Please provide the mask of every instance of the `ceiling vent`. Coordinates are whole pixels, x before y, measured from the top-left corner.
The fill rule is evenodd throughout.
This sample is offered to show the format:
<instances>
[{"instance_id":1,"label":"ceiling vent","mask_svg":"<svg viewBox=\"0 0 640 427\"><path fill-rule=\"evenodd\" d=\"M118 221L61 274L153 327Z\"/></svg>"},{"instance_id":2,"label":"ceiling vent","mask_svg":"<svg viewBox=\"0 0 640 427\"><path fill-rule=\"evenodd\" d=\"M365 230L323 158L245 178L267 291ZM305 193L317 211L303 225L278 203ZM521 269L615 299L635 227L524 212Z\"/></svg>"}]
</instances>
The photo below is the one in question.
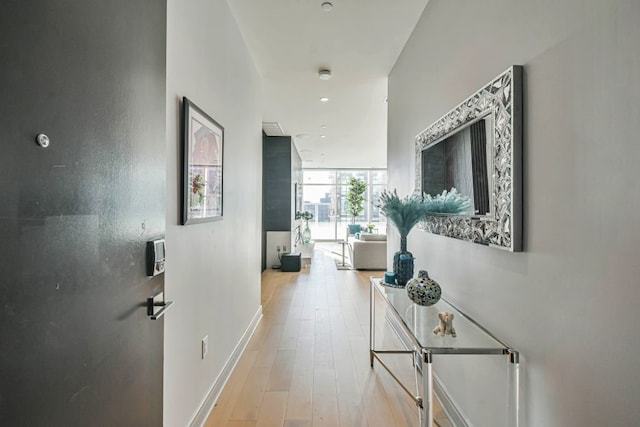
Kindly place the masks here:
<instances>
[{"instance_id":1,"label":"ceiling vent","mask_svg":"<svg viewBox=\"0 0 640 427\"><path fill-rule=\"evenodd\" d=\"M263 122L262 125L263 132L268 136L285 136L284 130L283 129L281 125L277 122Z\"/></svg>"}]
</instances>

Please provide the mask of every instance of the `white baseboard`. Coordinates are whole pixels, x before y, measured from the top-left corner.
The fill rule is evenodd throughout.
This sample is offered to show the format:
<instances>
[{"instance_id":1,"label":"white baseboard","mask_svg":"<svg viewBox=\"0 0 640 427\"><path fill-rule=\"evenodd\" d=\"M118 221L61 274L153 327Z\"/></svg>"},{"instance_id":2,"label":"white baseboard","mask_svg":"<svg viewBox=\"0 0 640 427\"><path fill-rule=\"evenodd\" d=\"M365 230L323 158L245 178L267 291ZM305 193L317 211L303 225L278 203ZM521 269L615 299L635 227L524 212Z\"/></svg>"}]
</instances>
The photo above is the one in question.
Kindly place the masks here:
<instances>
[{"instance_id":1,"label":"white baseboard","mask_svg":"<svg viewBox=\"0 0 640 427\"><path fill-rule=\"evenodd\" d=\"M245 332L229 357L220 373L214 382L211 388L196 414L189 424L190 427L202 427L206 421L214 407L223 389L237 364L262 317L262 306L260 306L251 321Z\"/></svg>"},{"instance_id":2,"label":"white baseboard","mask_svg":"<svg viewBox=\"0 0 640 427\"><path fill-rule=\"evenodd\" d=\"M435 395L442 407L442 408L451 424L456 427L469 427L470 425L462 413L457 408L457 406L446 389L444 385L434 373L433 386Z\"/></svg>"}]
</instances>

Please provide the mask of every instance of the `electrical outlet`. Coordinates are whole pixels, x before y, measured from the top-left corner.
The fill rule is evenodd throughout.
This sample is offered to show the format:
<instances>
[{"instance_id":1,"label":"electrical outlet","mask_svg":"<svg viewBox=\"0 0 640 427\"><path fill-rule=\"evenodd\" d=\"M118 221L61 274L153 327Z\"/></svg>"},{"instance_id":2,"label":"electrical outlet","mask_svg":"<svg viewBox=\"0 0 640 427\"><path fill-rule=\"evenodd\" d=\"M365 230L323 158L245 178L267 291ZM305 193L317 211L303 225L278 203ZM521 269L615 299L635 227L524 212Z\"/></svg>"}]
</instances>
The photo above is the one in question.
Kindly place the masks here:
<instances>
[{"instance_id":1,"label":"electrical outlet","mask_svg":"<svg viewBox=\"0 0 640 427\"><path fill-rule=\"evenodd\" d=\"M208 352L208 336L206 336L202 339L201 344L201 357L203 360L206 356Z\"/></svg>"},{"instance_id":2,"label":"electrical outlet","mask_svg":"<svg viewBox=\"0 0 640 427\"><path fill-rule=\"evenodd\" d=\"M277 247L277 252L280 252L281 250L281 246L277 245L276 249Z\"/></svg>"},{"instance_id":3,"label":"electrical outlet","mask_svg":"<svg viewBox=\"0 0 640 427\"><path fill-rule=\"evenodd\" d=\"M283 246L283 252L286 252L287 248L286 246Z\"/></svg>"}]
</instances>

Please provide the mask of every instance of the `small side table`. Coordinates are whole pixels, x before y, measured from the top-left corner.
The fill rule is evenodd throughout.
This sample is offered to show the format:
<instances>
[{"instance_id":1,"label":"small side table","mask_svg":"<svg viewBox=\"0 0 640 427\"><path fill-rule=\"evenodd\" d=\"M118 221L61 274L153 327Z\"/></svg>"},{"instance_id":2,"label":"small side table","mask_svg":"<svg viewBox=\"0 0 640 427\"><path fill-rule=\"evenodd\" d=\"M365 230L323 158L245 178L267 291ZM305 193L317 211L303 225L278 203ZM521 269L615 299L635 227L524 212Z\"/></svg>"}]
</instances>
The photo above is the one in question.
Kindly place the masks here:
<instances>
[{"instance_id":1,"label":"small side table","mask_svg":"<svg viewBox=\"0 0 640 427\"><path fill-rule=\"evenodd\" d=\"M342 245L342 257L341 262L336 261L336 265L338 269L349 269L352 267L348 264L346 264L345 259L345 247L350 243L346 240L339 240L336 242Z\"/></svg>"}]
</instances>

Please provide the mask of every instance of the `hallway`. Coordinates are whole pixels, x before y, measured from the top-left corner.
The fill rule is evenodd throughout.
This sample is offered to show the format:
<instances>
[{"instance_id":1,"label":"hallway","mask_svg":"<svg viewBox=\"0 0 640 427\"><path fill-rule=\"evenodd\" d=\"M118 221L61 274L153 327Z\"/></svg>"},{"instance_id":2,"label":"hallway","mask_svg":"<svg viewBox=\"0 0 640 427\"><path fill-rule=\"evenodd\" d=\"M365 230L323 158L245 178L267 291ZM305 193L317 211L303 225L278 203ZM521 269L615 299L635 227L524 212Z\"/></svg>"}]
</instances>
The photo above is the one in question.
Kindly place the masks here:
<instances>
[{"instance_id":1,"label":"hallway","mask_svg":"<svg viewBox=\"0 0 640 427\"><path fill-rule=\"evenodd\" d=\"M280 426L293 427L342 426L351 427L360 426L401 427L418 425L417 409L410 399L378 363L372 371L369 365L369 276L379 276L383 272L338 270L335 266L336 254L326 250L330 246L316 245L312 266L299 273L283 273L277 270L266 270L262 276L262 302L264 316L205 425L206 427L231 426ZM405 355L389 359L391 365L400 369L401 376L409 386L414 382L410 361ZM385 336L378 335L379 342L390 343L396 340L386 328ZM442 427L449 425L436 407L436 419Z\"/></svg>"}]
</instances>

